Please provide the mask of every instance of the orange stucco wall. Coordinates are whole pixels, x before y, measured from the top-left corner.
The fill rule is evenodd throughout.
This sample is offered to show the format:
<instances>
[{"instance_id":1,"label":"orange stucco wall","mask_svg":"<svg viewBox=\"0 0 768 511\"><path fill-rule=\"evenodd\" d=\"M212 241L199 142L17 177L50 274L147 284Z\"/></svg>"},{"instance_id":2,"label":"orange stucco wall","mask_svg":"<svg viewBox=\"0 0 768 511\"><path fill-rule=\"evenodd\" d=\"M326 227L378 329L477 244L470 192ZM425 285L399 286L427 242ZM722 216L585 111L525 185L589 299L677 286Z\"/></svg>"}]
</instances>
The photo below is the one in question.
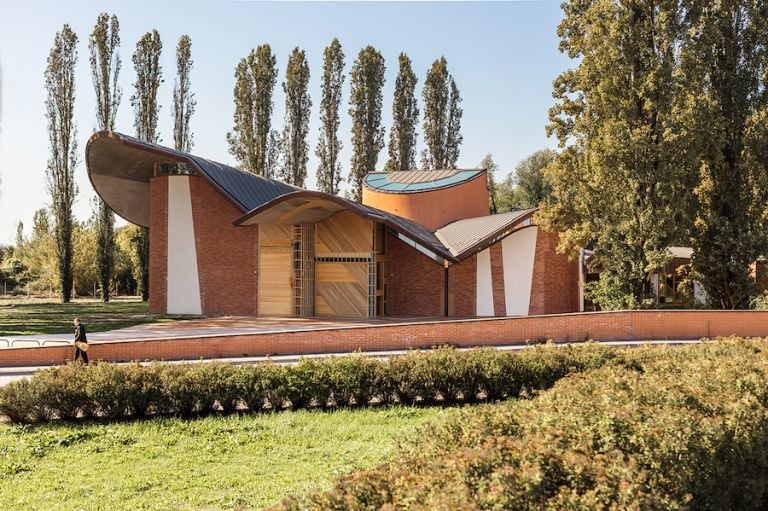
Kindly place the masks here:
<instances>
[{"instance_id":1,"label":"orange stucco wall","mask_svg":"<svg viewBox=\"0 0 768 511\"><path fill-rule=\"evenodd\" d=\"M430 230L435 230L456 220L489 215L489 196L486 173L483 172L472 180L466 181L455 186L430 191L400 194L396 193L385 193L372 190L364 186L362 193L362 200L363 204L392 213L420 223Z\"/></svg>"}]
</instances>

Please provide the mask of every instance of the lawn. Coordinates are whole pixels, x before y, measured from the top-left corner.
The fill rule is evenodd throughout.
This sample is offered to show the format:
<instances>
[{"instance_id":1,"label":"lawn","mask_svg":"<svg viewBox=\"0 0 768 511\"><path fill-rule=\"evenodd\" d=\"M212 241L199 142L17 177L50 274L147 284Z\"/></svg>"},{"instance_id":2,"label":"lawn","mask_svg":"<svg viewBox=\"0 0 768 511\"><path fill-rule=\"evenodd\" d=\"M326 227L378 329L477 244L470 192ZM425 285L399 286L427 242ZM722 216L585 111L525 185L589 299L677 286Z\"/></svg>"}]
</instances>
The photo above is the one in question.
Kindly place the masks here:
<instances>
[{"instance_id":1,"label":"lawn","mask_svg":"<svg viewBox=\"0 0 768 511\"><path fill-rule=\"evenodd\" d=\"M0 299L0 336L70 333L73 331L72 321L74 317L81 317L87 325L88 332L97 332L128 327L144 323L170 320L166 318L152 317L148 315L147 303L132 298L115 300L105 304L97 300L78 299L69 304L65 304L48 300L20 298Z\"/></svg>"},{"instance_id":2,"label":"lawn","mask_svg":"<svg viewBox=\"0 0 768 511\"><path fill-rule=\"evenodd\" d=\"M393 454L397 439L413 433L426 420L439 420L452 413L452 409L395 407L330 412L310 411L205 418L196 420L160 419L129 423L41 426L36 428L0 425L0 508L22 510L172 509L176 510L257 509L277 503L287 494L302 494L314 487L328 487L334 476L379 464Z\"/></svg>"}]
</instances>

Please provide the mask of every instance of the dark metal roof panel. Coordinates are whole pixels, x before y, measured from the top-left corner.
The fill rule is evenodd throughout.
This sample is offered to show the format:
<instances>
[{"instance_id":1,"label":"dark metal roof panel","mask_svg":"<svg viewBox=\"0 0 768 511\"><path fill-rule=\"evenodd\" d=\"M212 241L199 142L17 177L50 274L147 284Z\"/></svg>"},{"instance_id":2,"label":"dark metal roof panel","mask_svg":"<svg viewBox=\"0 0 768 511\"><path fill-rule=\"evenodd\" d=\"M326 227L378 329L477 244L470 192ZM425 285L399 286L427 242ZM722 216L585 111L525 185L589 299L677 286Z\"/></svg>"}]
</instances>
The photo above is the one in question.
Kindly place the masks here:
<instances>
[{"instance_id":1,"label":"dark metal roof panel","mask_svg":"<svg viewBox=\"0 0 768 511\"><path fill-rule=\"evenodd\" d=\"M279 196L296 191L300 188L285 183L260 176L196 156L191 157L203 173L225 192L246 211L253 209Z\"/></svg>"},{"instance_id":2,"label":"dark metal roof panel","mask_svg":"<svg viewBox=\"0 0 768 511\"><path fill-rule=\"evenodd\" d=\"M264 177L223 164L170 148L147 142L131 136L115 132L114 134L124 143L156 153L164 154L182 160L192 161L203 174L216 186L245 211L253 209L281 195L299 190L297 187L275 180Z\"/></svg>"}]
</instances>

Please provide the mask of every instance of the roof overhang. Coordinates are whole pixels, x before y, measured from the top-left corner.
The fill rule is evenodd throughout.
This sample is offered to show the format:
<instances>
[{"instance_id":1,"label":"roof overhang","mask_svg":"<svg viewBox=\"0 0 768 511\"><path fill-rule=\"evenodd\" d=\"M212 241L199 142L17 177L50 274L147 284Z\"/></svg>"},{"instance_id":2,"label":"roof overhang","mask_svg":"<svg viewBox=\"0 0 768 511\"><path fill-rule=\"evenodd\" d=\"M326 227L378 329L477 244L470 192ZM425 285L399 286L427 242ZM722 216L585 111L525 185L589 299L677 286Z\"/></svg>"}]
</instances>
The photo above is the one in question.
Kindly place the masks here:
<instances>
[{"instance_id":1,"label":"roof overhang","mask_svg":"<svg viewBox=\"0 0 768 511\"><path fill-rule=\"evenodd\" d=\"M150 222L149 193L149 183L156 163L177 163L182 162L194 164L192 160L170 151L164 151L158 146L139 144L114 132L102 131L94 134L89 140L86 147L85 158L88 175L92 185L98 195L117 214L132 223L148 228Z\"/></svg>"},{"instance_id":2,"label":"roof overhang","mask_svg":"<svg viewBox=\"0 0 768 511\"><path fill-rule=\"evenodd\" d=\"M439 249L411 230L405 229L382 212L336 196L321 192L305 190L301 190L280 196L245 214L233 222L236 226L259 224L286 224L317 223L341 211L348 210L373 221L381 223L401 235L422 246L427 250L451 262L458 262L448 251Z\"/></svg>"}]
</instances>

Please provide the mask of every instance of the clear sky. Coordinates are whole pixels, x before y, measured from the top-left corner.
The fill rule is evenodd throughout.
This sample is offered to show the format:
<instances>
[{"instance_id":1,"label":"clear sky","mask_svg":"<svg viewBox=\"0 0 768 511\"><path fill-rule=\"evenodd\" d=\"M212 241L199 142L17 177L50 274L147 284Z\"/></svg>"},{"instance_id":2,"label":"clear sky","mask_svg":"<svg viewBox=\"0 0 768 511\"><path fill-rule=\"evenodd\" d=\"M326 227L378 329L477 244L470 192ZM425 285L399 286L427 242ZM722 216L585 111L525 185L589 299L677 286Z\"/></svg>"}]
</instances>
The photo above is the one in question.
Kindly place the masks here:
<instances>
[{"instance_id":1,"label":"clear sky","mask_svg":"<svg viewBox=\"0 0 768 511\"><path fill-rule=\"evenodd\" d=\"M323 48L335 37L340 39L349 69L359 50L370 43L382 52L387 64L383 117L388 142L393 88L397 70L397 55L403 50L411 57L419 82L417 89L419 100L426 71L434 60L444 54L462 95L464 141L458 166L475 167L488 152L500 166L497 179L506 176L518 161L537 149L556 145L545 133L553 79L572 63L557 50L556 27L562 16L557 0L481 2L277 2L195 0L173 1L0 0L0 66L2 70L2 111L0 121L0 244L12 244L19 219L29 234L33 212L49 203L44 175L48 153L43 80L46 59L56 31L68 22L80 37L77 76L76 120L81 158L75 177L80 189L74 213L80 220L89 217L94 192L87 178L83 157L86 141L95 128L95 102L88 61L87 39L98 14L103 11L119 16L123 67L119 80L124 93L116 124L117 131L133 134L133 113L129 101L135 76L130 58L139 37L156 27L165 46L161 61L165 79L159 91L161 144L172 146L171 98L175 71L175 46L180 34L190 34L194 64L192 83L198 106L191 123L194 134L194 154L233 165L224 135L232 128L234 69L239 59L261 43L269 43L276 55L279 71L272 127L282 128L284 95L281 88L287 57L295 45L307 51L311 74L310 92L313 102L310 131L309 187L313 189ZM341 129L343 173L348 171L350 154L348 106L349 78L345 82ZM387 159L386 147L380 154L378 167L382 168ZM419 130L419 152L424 144Z\"/></svg>"}]
</instances>

